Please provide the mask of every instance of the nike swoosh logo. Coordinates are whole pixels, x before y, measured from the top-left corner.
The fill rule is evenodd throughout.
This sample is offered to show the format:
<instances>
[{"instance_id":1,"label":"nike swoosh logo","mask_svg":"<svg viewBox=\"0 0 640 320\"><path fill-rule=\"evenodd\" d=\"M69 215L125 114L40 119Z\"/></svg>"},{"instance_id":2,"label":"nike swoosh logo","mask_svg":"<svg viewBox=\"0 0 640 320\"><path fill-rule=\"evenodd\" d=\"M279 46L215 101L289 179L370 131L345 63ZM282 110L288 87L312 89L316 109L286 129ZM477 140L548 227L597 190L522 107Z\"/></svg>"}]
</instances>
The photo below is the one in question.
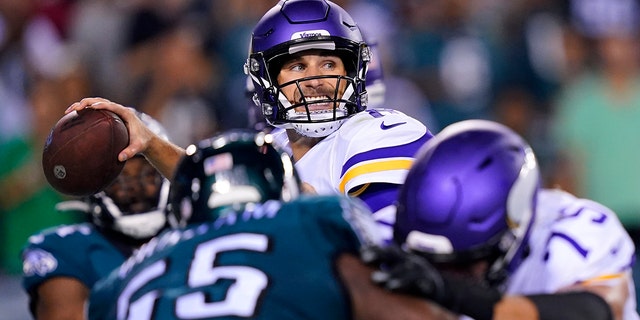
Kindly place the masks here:
<instances>
[{"instance_id":1,"label":"nike swoosh logo","mask_svg":"<svg viewBox=\"0 0 640 320\"><path fill-rule=\"evenodd\" d=\"M383 121L380 126L381 129L383 130L387 130L407 123L408 122L403 122L395 123L387 125Z\"/></svg>"}]
</instances>

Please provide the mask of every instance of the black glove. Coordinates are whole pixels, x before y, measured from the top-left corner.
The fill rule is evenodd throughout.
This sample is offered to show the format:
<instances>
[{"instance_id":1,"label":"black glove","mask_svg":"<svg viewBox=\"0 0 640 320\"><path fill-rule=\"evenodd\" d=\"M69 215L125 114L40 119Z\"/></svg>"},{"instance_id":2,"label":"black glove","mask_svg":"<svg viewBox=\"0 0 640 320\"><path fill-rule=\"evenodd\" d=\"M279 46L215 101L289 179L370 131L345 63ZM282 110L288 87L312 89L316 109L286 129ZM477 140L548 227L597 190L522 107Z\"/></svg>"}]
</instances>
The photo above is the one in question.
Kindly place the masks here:
<instances>
[{"instance_id":1,"label":"black glove","mask_svg":"<svg viewBox=\"0 0 640 320\"><path fill-rule=\"evenodd\" d=\"M493 307L501 298L501 294L496 290L468 282L464 279L441 273L425 258L414 253L407 252L395 245L391 245L384 247L367 247L362 249L360 253L364 263L379 268L372 275L372 281L384 288L393 292L404 293L428 299L454 312L467 315L477 320L491 319L493 314Z\"/></svg>"},{"instance_id":2,"label":"black glove","mask_svg":"<svg viewBox=\"0 0 640 320\"><path fill-rule=\"evenodd\" d=\"M446 289L441 273L429 262L425 258L409 252L404 251L395 245L389 245L385 247L372 246L361 249L361 259L365 263L378 268L372 275L372 281L382 287L393 292L403 293L425 298L432 300L438 303L443 303L446 298Z\"/></svg>"}]
</instances>

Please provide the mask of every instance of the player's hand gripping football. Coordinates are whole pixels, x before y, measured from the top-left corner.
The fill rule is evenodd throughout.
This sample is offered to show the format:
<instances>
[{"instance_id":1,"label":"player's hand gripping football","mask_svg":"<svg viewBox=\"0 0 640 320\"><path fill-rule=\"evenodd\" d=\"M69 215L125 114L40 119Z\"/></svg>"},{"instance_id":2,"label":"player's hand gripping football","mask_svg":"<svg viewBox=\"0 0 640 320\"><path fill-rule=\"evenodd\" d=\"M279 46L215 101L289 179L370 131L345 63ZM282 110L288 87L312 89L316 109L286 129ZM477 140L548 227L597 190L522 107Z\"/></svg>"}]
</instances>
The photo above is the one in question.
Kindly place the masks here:
<instances>
[{"instance_id":1,"label":"player's hand gripping football","mask_svg":"<svg viewBox=\"0 0 640 320\"><path fill-rule=\"evenodd\" d=\"M361 249L361 258L364 263L379 268L372 275L372 281L390 291L409 294L431 300L440 303L447 299L446 287L442 275L424 258L415 254L407 252L394 245L389 245L385 247L373 246Z\"/></svg>"},{"instance_id":2,"label":"player's hand gripping football","mask_svg":"<svg viewBox=\"0 0 640 320\"><path fill-rule=\"evenodd\" d=\"M170 178L174 176L174 171L177 165L184 153L183 149L156 134L142 122L138 116L135 109L98 97L86 98L72 104L66 109L65 113L81 110L85 108L104 109L115 113L123 120L127 127L129 135L129 145L119 153L118 158L121 162L133 157L138 154L143 154L163 176Z\"/></svg>"},{"instance_id":3,"label":"player's hand gripping football","mask_svg":"<svg viewBox=\"0 0 640 320\"><path fill-rule=\"evenodd\" d=\"M121 151L118 157L119 161L125 161L140 153L144 153L148 147L150 141L154 135L141 121L136 114L135 109L124 106L103 98L96 97L86 98L74 103L64 112L69 113L75 110L79 111L85 108L104 109L115 113L122 118L126 125L129 132L130 138L129 145Z\"/></svg>"}]
</instances>

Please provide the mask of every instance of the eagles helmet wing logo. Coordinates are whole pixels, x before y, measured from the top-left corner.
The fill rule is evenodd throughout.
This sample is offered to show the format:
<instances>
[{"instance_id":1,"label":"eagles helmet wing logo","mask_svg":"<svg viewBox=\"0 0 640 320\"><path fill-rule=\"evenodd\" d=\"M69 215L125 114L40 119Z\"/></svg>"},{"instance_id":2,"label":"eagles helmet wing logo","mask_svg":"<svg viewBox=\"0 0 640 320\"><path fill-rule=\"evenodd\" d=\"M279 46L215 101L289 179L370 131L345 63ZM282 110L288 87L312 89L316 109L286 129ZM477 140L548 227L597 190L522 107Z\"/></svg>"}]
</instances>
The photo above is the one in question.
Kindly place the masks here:
<instances>
[{"instance_id":1,"label":"eagles helmet wing logo","mask_svg":"<svg viewBox=\"0 0 640 320\"><path fill-rule=\"evenodd\" d=\"M57 268L58 263L54 256L50 253L44 250L40 249L35 249L27 251L24 255L23 271L26 276L31 276L36 275L43 276L49 273Z\"/></svg>"}]
</instances>

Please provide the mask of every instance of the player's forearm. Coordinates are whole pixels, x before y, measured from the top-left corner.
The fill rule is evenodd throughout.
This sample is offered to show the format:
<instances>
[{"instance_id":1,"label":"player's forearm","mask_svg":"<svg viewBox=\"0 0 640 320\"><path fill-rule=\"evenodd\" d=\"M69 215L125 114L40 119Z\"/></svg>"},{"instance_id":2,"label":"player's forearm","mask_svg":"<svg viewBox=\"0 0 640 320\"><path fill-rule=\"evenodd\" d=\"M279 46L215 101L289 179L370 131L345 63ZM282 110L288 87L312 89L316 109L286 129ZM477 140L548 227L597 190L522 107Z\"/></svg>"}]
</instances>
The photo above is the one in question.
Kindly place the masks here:
<instances>
[{"instance_id":1,"label":"player's forearm","mask_svg":"<svg viewBox=\"0 0 640 320\"><path fill-rule=\"evenodd\" d=\"M176 145L158 137L154 137L149 143L149 145L144 154L151 164L164 176L168 179L172 179L180 159L185 155L185 150Z\"/></svg>"},{"instance_id":2,"label":"player's forearm","mask_svg":"<svg viewBox=\"0 0 640 320\"><path fill-rule=\"evenodd\" d=\"M612 312L606 301L598 295L590 292L571 292L569 293L562 293L504 297L500 302L495 305L493 320L500 320L519 319L530 320L613 320Z\"/></svg>"},{"instance_id":3,"label":"player's forearm","mask_svg":"<svg viewBox=\"0 0 640 320\"><path fill-rule=\"evenodd\" d=\"M361 259L366 263L380 267L372 274L371 281L393 292L405 293L433 301L455 313L468 316L476 320L509 319L571 320L575 319L598 320L612 320L614 308L606 295L584 289L578 291L522 296L504 296L497 289L468 280L459 276L440 272L423 257L403 250L397 246L391 245L383 247L366 247L361 250Z\"/></svg>"},{"instance_id":4,"label":"player's forearm","mask_svg":"<svg viewBox=\"0 0 640 320\"><path fill-rule=\"evenodd\" d=\"M587 291L581 291L521 296L502 296L494 289L467 283L463 280L445 276L445 282L447 289L446 299L440 302L444 306L455 312L467 315L477 320L564 320L614 320L613 313L607 301L600 295Z\"/></svg>"},{"instance_id":5,"label":"player's forearm","mask_svg":"<svg viewBox=\"0 0 640 320\"><path fill-rule=\"evenodd\" d=\"M37 289L37 294L31 296L35 303L32 310L34 318L38 320L52 320L59 319L80 320L84 319L84 307L89 295L89 289L81 282L75 278L59 276L51 278L42 283Z\"/></svg>"},{"instance_id":6,"label":"player's forearm","mask_svg":"<svg viewBox=\"0 0 640 320\"><path fill-rule=\"evenodd\" d=\"M624 312L625 304L629 296L629 283L631 275L622 273L620 274L594 278L588 281L559 290L563 292L585 291L593 293L603 298L606 302L612 311L614 319L619 320L624 319Z\"/></svg>"},{"instance_id":7,"label":"player's forearm","mask_svg":"<svg viewBox=\"0 0 640 320\"><path fill-rule=\"evenodd\" d=\"M420 298L402 294L397 294L389 292L377 286L370 281L371 273L373 269L363 264L357 257L347 254L342 254L336 261L336 266L342 282L348 290L354 319L378 320L387 319L405 319L426 320L430 319L453 320L458 318L456 315L441 307L435 304Z\"/></svg>"}]
</instances>

